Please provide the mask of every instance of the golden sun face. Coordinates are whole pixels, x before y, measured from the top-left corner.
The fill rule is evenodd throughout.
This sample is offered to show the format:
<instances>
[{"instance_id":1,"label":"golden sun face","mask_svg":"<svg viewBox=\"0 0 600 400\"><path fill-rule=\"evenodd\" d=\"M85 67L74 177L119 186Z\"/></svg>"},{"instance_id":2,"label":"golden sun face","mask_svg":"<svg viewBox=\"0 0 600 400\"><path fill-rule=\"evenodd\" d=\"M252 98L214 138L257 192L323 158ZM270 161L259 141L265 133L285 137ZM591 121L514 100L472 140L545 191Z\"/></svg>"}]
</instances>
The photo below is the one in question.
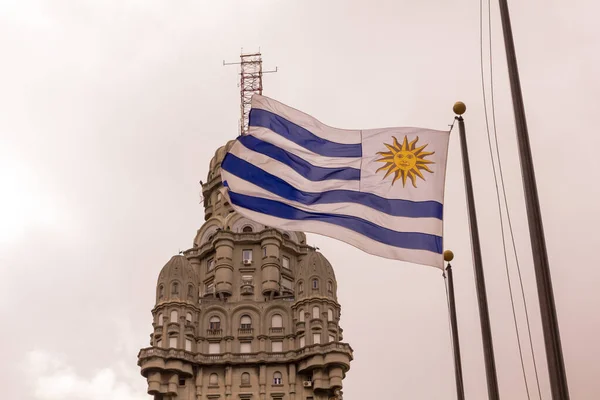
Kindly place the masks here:
<instances>
[{"instance_id":1,"label":"golden sun face","mask_svg":"<svg viewBox=\"0 0 600 400\"><path fill-rule=\"evenodd\" d=\"M416 144L419 138L417 137L409 143L406 135L401 146L395 137L393 137L393 145L383 144L388 148L389 152L377 152L382 157L375 161L382 162L386 164L375 171L378 172L387 169L384 179L394 172L394 177L392 181L392 186L400 177L404 188L408 177L409 178L416 189L416 180L417 176L423 180L425 179L421 171L434 172L426 165L435 163L424 158L436 152L425 152L424 150L427 144L416 148Z\"/></svg>"}]
</instances>

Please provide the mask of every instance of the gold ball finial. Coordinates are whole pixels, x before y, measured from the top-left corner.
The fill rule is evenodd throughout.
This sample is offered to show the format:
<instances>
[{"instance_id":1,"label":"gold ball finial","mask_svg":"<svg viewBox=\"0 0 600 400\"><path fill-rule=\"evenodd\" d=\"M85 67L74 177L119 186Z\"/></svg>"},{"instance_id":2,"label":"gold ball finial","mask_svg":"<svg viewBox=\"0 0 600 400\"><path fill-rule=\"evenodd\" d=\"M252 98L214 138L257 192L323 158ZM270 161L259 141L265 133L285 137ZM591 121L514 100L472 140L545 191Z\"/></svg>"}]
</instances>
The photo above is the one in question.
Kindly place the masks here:
<instances>
[{"instance_id":1,"label":"gold ball finial","mask_svg":"<svg viewBox=\"0 0 600 400\"><path fill-rule=\"evenodd\" d=\"M466 111L466 105L462 102L459 101L455 103L453 107L453 112L454 110L455 114L460 115L464 114Z\"/></svg>"},{"instance_id":2,"label":"gold ball finial","mask_svg":"<svg viewBox=\"0 0 600 400\"><path fill-rule=\"evenodd\" d=\"M454 257L454 255L452 251L451 250L447 250L443 252L444 259L447 263L448 262L452 261Z\"/></svg>"}]
</instances>

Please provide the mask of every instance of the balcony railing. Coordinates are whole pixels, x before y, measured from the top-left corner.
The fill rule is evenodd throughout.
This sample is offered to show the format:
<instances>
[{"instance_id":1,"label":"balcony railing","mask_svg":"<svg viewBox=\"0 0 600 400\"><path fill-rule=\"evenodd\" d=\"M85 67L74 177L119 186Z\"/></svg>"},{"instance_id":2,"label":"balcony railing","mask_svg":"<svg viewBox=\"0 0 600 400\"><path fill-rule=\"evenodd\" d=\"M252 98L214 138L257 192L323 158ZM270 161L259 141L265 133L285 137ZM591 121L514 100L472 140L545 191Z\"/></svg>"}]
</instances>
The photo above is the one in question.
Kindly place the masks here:
<instances>
[{"instance_id":1,"label":"balcony railing","mask_svg":"<svg viewBox=\"0 0 600 400\"><path fill-rule=\"evenodd\" d=\"M222 329L207 329L207 336L222 336Z\"/></svg>"},{"instance_id":2,"label":"balcony railing","mask_svg":"<svg viewBox=\"0 0 600 400\"><path fill-rule=\"evenodd\" d=\"M239 329L238 330L238 336L253 336L253 328L241 328Z\"/></svg>"},{"instance_id":3,"label":"balcony railing","mask_svg":"<svg viewBox=\"0 0 600 400\"><path fill-rule=\"evenodd\" d=\"M285 332L285 328L281 327L271 327L269 330L270 334L273 335L283 335Z\"/></svg>"}]
</instances>

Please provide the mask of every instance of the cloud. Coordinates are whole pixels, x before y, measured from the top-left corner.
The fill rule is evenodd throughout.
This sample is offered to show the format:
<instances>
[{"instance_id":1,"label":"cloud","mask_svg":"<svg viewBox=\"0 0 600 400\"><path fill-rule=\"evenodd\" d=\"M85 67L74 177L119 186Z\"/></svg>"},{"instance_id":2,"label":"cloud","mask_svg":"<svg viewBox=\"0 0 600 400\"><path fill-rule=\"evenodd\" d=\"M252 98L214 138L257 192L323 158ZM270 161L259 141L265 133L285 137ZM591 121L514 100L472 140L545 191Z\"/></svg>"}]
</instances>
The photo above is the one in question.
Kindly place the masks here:
<instances>
[{"instance_id":1,"label":"cloud","mask_svg":"<svg viewBox=\"0 0 600 400\"><path fill-rule=\"evenodd\" d=\"M36 350L27 353L25 368L29 376L33 377L31 388L33 399L42 400L145 400L149 398L144 389L143 379L139 376L135 377L125 362L117 362L114 366L102 368L96 371L89 377L84 376L70 365L68 363L64 356L47 352L42 350Z\"/></svg>"}]
</instances>

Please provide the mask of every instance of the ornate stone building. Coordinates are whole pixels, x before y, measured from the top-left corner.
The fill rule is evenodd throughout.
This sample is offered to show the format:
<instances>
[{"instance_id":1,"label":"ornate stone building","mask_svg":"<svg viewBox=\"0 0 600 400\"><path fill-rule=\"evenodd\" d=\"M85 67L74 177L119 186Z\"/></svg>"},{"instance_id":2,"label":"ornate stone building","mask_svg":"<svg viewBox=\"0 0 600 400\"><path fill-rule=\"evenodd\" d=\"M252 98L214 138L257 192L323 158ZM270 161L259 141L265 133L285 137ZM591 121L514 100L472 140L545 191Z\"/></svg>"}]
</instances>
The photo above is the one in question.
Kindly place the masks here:
<instances>
[{"instance_id":1,"label":"ornate stone building","mask_svg":"<svg viewBox=\"0 0 600 400\"><path fill-rule=\"evenodd\" d=\"M191 249L171 258L161 271L157 283L150 347L140 350L137 363L148 383L148 392L156 400L239 400L320 400L341 399L342 381L350 366L352 348L343 341L335 275L331 265L324 256L307 244L305 233L276 230L247 219L235 212L221 194L220 163L233 141L218 149L211 162L207 181L203 186L205 222L198 231Z\"/></svg>"}]
</instances>

